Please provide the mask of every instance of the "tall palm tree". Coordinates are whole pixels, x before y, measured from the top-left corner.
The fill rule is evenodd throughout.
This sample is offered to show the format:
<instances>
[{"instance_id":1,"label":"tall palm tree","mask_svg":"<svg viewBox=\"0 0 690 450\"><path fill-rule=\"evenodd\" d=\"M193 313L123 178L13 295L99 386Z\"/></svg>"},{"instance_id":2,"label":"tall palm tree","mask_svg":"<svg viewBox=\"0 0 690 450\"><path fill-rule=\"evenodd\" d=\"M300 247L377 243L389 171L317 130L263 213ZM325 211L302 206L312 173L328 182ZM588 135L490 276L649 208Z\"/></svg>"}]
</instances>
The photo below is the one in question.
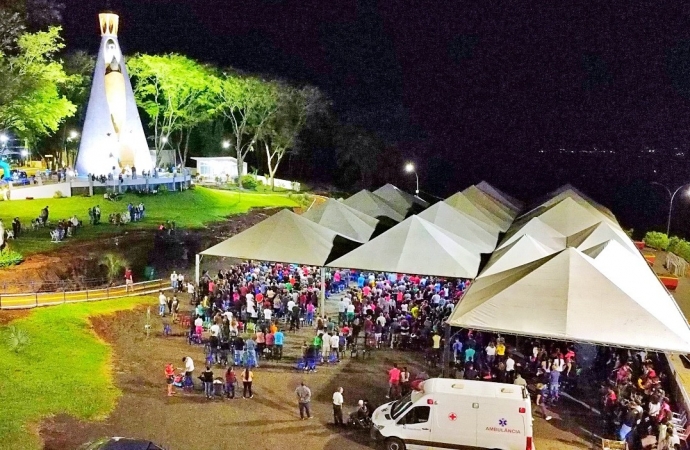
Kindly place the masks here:
<instances>
[{"instance_id":1,"label":"tall palm tree","mask_svg":"<svg viewBox=\"0 0 690 450\"><path fill-rule=\"evenodd\" d=\"M111 253L106 253L101 260L101 264L105 266L106 268L109 285L112 285L115 279L119 276L122 269L126 267L129 263L124 258L117 254Z\"/></svg>"}]
</instances>

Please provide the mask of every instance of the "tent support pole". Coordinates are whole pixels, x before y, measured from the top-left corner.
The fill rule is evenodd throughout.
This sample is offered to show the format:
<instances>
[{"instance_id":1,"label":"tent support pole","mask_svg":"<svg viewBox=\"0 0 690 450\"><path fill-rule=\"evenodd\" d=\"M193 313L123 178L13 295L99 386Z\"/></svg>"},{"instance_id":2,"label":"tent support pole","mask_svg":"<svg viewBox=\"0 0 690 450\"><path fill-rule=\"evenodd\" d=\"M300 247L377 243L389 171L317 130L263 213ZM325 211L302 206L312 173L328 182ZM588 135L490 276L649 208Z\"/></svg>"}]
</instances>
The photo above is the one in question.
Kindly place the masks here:
<instances>
[{"instance_id":1,"label":"tent support pole","mask_svg":"<svg viewBox=\"0 0 690 450\"><path fill-rule=\"evenodd\" d=\"M198 285L200 280L200 268L201 256L200 254L196 254L195 261L195 281L196 285Z\"/></svg>"},{"instance_id":2,"label":"tent support pole","mask_svg":"<svg viewBox=\"0 0 690 450\"><path fill-rule=\"evenodd\" d=\"M325 315L326 282L325 284L326 272L325 267L320 267L320 287L319 310L319 315L324 318Z\"/></svg>"}]
</instances>

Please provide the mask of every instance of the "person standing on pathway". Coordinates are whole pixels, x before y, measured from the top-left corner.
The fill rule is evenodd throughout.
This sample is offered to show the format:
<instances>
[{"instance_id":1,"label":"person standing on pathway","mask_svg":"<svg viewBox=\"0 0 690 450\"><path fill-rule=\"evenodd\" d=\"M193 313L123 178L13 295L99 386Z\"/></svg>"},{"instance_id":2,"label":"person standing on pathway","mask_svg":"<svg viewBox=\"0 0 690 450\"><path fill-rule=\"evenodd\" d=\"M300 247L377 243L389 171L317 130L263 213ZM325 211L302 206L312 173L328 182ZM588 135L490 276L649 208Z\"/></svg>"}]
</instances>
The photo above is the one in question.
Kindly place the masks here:
<instances>
[{"instance_id":1,"label":"person standing on pathway","mask_svg":"<svg viewBox=\"0 0 690 450\"><path fill-rule=\"evenodd\" d=\"M295 391L298 401L300 416L301 420L305 420L305 414L307 419L312 419L310 412L311 390L307 387L303 381L302 381Z\"/></svg>"},{"instance_id":2,"label":"person standing on pathway","mask_svg":"<svg viewBox=\"0 0 690 450\"><path fill-rule=\"evenodd\" d=\"M334 424L337 426L344 426L343 417L342 406L344 402L343 394L343 388L339 387L333 394L333 404Z\"/></svg>"}]
</instances>

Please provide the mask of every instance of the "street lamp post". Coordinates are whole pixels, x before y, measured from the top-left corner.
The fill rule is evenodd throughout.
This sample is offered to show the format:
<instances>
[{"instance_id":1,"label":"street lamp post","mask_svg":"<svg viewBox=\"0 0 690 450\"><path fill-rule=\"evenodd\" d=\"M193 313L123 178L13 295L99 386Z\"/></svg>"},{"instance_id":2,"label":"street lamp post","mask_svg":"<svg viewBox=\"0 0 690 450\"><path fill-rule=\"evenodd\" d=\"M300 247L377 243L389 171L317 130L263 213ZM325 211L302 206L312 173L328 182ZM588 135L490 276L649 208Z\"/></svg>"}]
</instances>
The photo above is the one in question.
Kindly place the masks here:
<instances>
[{"instance_id":1,"label":"street lamp post","mask_svg":"<svg viewBox=\"0 0 690 450\"><path fill-rule=\"evenodd\" d=\"M420 193L419 186L419 179L415 167L413 163L410 162L405 165L405 171L408 173L414 173L416 178L416 188L415 192L416 196L419 196L419 191Z\"/></svg>"},{"instance_id":2,"label":"street lamp post","mask_svg":"<svg viewBox=\"0 0 690 450\"><path fill-rule=\"evenodd\" d=\"M667 228L666 233L667 237L670 237L670 230L672 214L673 202L676 195L682 188L686 187L689 183L684 184L680 186L672 192L670 188L658 182L653 182L650 184L655 184L660 186L664 188L669 195L670 199L668 215L667 224Z\"/></svg>"}]
</instances>

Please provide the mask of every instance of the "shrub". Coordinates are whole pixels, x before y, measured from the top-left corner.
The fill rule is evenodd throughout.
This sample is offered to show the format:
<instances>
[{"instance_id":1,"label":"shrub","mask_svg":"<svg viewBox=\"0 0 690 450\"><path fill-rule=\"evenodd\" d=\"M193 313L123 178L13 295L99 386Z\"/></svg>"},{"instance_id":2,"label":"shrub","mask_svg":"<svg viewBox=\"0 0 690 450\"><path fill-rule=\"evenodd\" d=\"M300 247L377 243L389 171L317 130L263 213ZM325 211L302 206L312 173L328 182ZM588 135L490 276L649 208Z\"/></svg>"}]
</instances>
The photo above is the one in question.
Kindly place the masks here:
<instances>
[{"instance_id":1,"label":"shrub","mask_svg":"<svg viewBox=\"0 0 690 450\"><path fill-rule=\"evenodd\" d=\"M0 252L0 268L7 267L20 264L23 260L23 256L19 253L8 248Z\"/></svg>"},{"instance_id":2,"label":"shrub","mask_svg":"<svg viewBox=\"0 0 690 450\"><path fill-rule=\"evenodd\" d=\"M260 183L254 176L250 175L245 175L241 177L242 186L244 189L255 190L260 184Z\"/></svg>"},{"instance_id":3,"label":"shrub","mask_svg":"<svg viewBox=\"0 0 690 450\"><path fill-rule=\"evenodd\" d=\"M169 191L169 190L166 184L160 184L157 189L159 193L165 193Z\"/></svg>"},{"instance_id":4,"label":"shrub","mask_svg":"<svg viewBox=\"0 0 690 450\"><path fill-rule=\"evenodd\" d=\"M19 353L22 349L28 345L30 341L28 334L24 330L20 329L15 326L10 326L10 333L7 339L7 343L9 350L15 353Z\"/></svg>"},{"instance_id":5,"label":"shrub","mask_svg":"<svg viewBox=\"0 0 690 450\"><path fill-rule=\"evenodd\" d=\"M659 250L665 250L668 248L669 242L668 236L664 233L651 231L645 235L643 240L647 246Z\"/></svg>"},{"instance_id":6,"label":"shrub","mask_svg":"<svg viewBox=\"0 0 690 450\"><path fill-rule=\"evenodd\" d=\"M629 228L631 229L624 230L625 234L632 240L633 238L634 230L633 228Z\"/></svg>"},{"instance_id":7,"label":"shrub","mask_svg":"<svg viewBox=\"0 0 690 450\"><path fill-rule=\"evenodd\" d=\"M56 190L53 195L53 198L59 199L64 197L63 193L59 190Z\"/></svg>"},{"instance_id":8,"label":"shrub","mask_svg":"<svg viewBox=\"0 0 690 450\"><path fill-rule=\"evenodd\" d=\"M679 240L673 252L674 253L685 260L690 262L690 242L683 240Z\"/></svg>"},{"instance_id":9,"label":"shrub","mask_svg":"<svg viewBox=\"0 0 690 450\"><path fill-rule=\"evenodd\" d=\"M667 251L672 252L677 254L677 250L678 246L682 240L678 237L677 236L673 236L669 238L668 244Z\"/></svg>"}]
</instances>

